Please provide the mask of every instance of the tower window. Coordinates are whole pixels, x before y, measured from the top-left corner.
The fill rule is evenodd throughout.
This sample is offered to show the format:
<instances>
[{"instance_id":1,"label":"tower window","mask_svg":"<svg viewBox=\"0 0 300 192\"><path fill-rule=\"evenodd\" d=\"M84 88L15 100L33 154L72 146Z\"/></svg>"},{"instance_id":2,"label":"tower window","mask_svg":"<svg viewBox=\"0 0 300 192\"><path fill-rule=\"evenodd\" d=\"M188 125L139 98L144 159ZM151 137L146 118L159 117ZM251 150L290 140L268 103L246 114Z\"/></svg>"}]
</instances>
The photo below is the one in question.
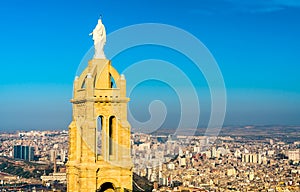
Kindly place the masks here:
<instances>
[{"instance_id":1,"label":"tower window","mask_svg":"<svg viewBox=\"0 0 300 192\"><path fill-rule=\"evenodd\" d=\"M102 134L103 120L103 116L99 116L97 119L97 136L96 134L97 138L96 140L97 142L97 155L102 155Z\"/></svg>"},{"instance_id":2,"label":"tower window","mask_svg":"<svg viewBox=\"0 0 300 192\"><path fill-rule=\"evenodd\" d=\"M110 88L116 88L116 84L115 80L111 74L110 75Z\"/></svg>"},{"instance_id":3,"label":"tower window","mask_svg":"<svg viewBox=\"0 0 300 192\"><path fill-rule=\"evenodd\" d=\"M116 118L113 116L112 115L109 119L109 155L113 155L114 153L114 144L115 140L114 135L116 133L114 133L116 130Z\"/></svg>"}]
</instances>

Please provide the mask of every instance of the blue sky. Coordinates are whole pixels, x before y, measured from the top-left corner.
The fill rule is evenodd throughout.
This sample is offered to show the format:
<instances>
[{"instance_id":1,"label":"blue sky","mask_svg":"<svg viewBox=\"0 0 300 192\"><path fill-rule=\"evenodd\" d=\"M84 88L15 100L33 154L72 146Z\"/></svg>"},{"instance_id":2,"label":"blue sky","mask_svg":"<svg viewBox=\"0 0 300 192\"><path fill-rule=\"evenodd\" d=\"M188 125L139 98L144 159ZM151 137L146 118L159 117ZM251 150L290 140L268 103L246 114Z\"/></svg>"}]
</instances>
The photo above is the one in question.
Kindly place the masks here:
<instances>
[{"instance_id":1,"label":"blue sky","mask_svg":"<svg viewBox=\"0 0 300 192\"><path fill-rule=\"evenodd\" d=\"M253 0L249 1L227 0L189 0L185 1L157 0L104 1L99 0L71 1L45 0L41 1L27 0L5 0L0 2L0 43L1 72L0 79L0 130L35 129L66 129L71 119L71 105L69 101L72 96L72 83L81 59L93 44L92 39L88 35L94 27L100 14L103 14L103 22L108 33L129 25L144 23L162 23L172 25L183 29L194 35L206 45L217 61L222 72L227 91L227 110L225 124L230 125L263 124L283 124L300 125L300 47L300 27L299 23L300 15L300 2L295 0ZM160 82L148 81L141 85L132 93L130 107L138 120L145 121L149 118L148 107L149 102L154 99L165 100L165 104L169 109L165 127L173 127L178 121L180 110L178 106L178 99L171 87ZM125 66L144 58L152 59L177 58L173 61L189 62L171 51L152 46L141 48L131 49L112 60L114 65L121 72ZM200 126L205 126L209 115L209 98L206 83L202 76L193 72L193 67L187 67L185 72L190 77L196 88L201 101L202 112ZM180 82L175 82L175 86L180 86ZM143 94L148 96L141 100ZM133 59L132 55L139 55Z\"/></svg>"}]
</instances>

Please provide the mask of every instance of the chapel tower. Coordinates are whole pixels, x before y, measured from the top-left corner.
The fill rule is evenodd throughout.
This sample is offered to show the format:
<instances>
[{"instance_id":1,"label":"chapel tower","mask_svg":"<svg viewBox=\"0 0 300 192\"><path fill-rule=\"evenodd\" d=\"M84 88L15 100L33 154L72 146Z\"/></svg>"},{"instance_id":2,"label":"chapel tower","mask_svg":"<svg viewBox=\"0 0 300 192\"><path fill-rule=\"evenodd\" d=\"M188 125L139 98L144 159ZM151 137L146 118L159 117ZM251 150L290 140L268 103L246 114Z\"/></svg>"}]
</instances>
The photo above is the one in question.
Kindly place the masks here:
<instances>
[{"instance_id":1,"label":"chapel tower","mask_svg":"<svg viewBox=\"0 0 300 192\"><path fill-rule=\"evenodd\" d=\"M127 120L127 103L130 99L126 97L126 81L124 75L120 75L112 66L110 61L105 58L103 50L104 45L106 40L100 39L104 36L102 28L102 34L96 34L103 26L102 21L99 28L99 22L93 32L93 36L99 35L98 40L104 43L100 45L95 42L95 55L93 59L89 61L87 67L80 76L75 78L74 85L73 98L71 101L73 105L73 118L69 128L69 156L67 166L67 178L68 192L91 192L95 191L99 192L106 191L132 191L132 164L130 152L130 126Z\"/></svg>"}]
</instances>

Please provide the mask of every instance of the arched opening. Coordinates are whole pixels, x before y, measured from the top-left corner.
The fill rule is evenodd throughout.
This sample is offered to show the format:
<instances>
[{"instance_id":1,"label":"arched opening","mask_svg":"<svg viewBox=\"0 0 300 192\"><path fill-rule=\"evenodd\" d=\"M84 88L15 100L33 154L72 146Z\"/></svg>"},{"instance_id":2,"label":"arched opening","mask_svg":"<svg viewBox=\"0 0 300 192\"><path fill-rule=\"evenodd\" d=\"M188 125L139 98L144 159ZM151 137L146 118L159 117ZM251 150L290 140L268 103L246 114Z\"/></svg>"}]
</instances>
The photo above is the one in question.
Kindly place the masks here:
<instances>
[{"instance_id":1,"label":"arched opening","mask_svg":"<svg viewBox=\"0 0 300 192\"><path fill-rule=\"evenodd\" d=\"M115 138L114 137L116 129L116 120L115 116L111 116L109 119L109 155L113 155L114 153L115 148L114 144L115 140L114 142Z\"/></svg>"},{"instance_id":2,"label":"arched opening","mask_svg":"<svg viewBox=\"0 0 300 192\"><path fill-rule=\"evenodd\" d=\"M116 84L115 80L111 74L109 74L110 78L110 88L117 88L116 85Z\"/></svg>"},{"instance_id":3,"label":"arched opening","mask_svg":"<svg viewBox=\"0 0 300 192\"><path fill-rule=\"evenodd\" d=\"M85 78L81 86L81 89L85 89L86 87L86 78Z\"/></svg>"},{"instance_id":4,"label":"arched opening","mask_svg":"<svg viewBox=\"0 0 300 192\"><path fill-rule=\"evenodd\" d=\"M103 184L102 184L100 188L100 189L97 190L97 192L114 192L115 190L115 189L112 183L108 182L107 182Z\"/></svg>"},{"instance_id":5,"label":"arched opening","mask_svg":"<svg viewBox=\"0 0 300 192\"><path fill-rule=\"evenodd\" d=\"M97 155L102 155L102 136L103 120L103 116L98 116L97 121L97 139L96 137L97 141Z\"/></svg>"}]
</instances>

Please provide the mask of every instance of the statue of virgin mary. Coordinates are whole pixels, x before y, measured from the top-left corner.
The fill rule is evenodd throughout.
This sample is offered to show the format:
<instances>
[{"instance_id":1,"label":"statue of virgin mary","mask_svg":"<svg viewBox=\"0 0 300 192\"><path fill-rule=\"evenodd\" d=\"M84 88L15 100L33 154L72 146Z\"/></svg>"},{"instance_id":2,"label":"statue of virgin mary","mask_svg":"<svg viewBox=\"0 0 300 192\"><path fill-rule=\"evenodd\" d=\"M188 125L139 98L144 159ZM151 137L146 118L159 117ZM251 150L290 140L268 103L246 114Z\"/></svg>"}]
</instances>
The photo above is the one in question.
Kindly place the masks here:
<instances>
[{"instance_id":1,"label":"statue of virgin mary","mask_svg":"<svg viewBox=\"0 0 300 192\"><path fill-rule=\"evenodd\" d=\"M106 42L106 33L105 28L102 22L101 17L98 21L98 23L94 29L89 35L93 35L94 45L95 52L94 54L94 58L97 59L106 59L104 52L104 46Z\"/></svg>"}]
</instances>

